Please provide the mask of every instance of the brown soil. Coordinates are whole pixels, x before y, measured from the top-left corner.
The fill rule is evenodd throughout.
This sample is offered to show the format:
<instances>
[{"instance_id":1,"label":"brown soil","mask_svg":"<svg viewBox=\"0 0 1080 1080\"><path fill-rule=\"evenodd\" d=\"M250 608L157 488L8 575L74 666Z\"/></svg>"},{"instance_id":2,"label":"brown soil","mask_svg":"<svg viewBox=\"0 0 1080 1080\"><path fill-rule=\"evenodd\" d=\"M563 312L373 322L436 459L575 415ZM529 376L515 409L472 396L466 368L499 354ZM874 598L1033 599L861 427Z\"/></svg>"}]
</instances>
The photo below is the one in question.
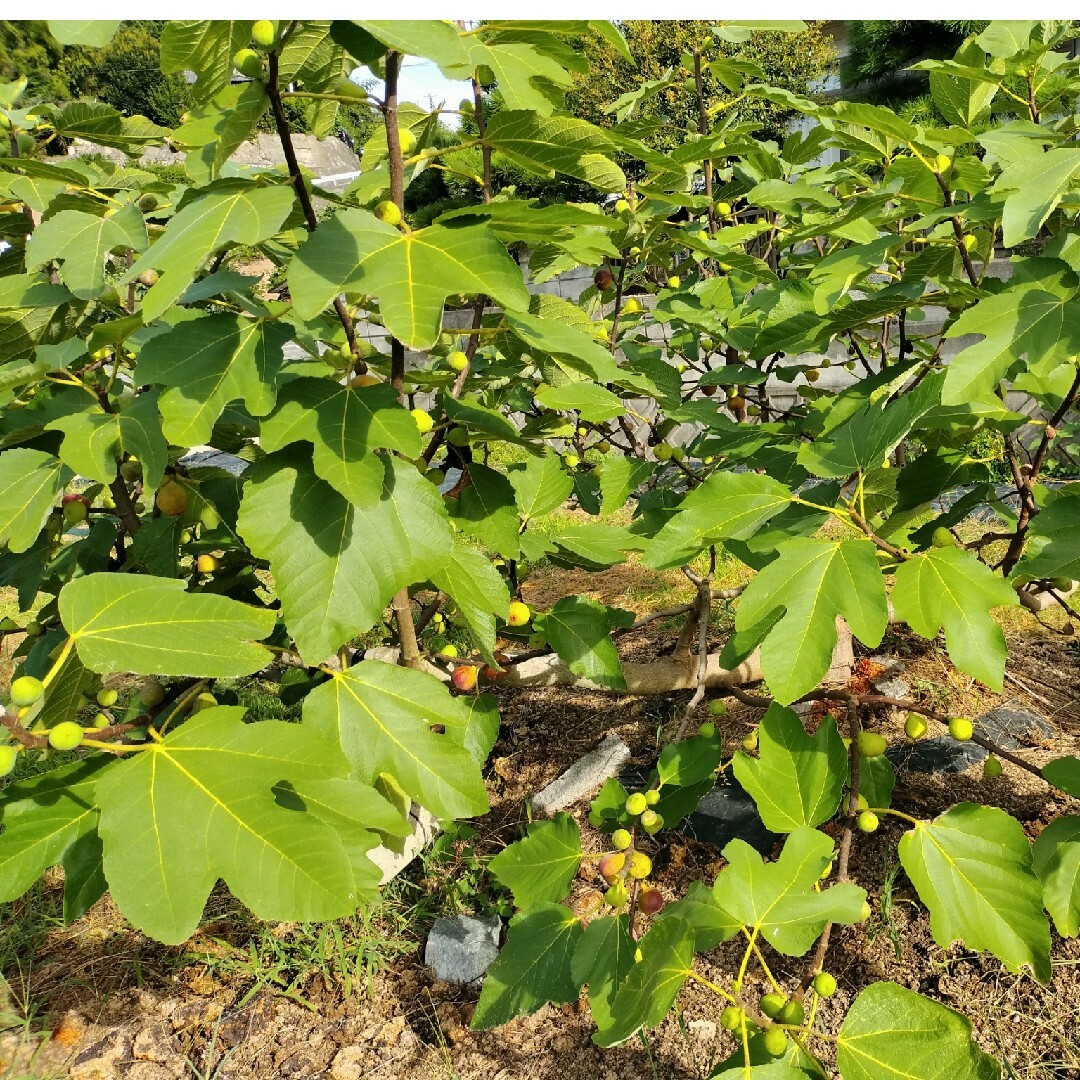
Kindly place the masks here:
<instances>
[{"instance_id":1,"label":"brown soil","mask_svg":"<svg viewBox=\"0 0 1080 1080\"><path fill-rule=\"evenodd\" d=\"M53 1025L51 1037L39 1045L19 1032L0 1037L0 1075L98 1077L150 1080L209 1078L327 1077L333 1080L560 1080L703 1079L735 1046L716 1023L720 1006L709 990L687 985L674 1012L642 1042L604 1051L592 1044L592 1022L585 1005L550 1007L487 1033L468 1030L477 991L433 982L418 951L393 961L355 994L315 973L293 987L306 1005L258 988L238 973L215 979L213 957L245 950L250 929L227 897L215 893L204 929L183 950L156 945L129 928L106 898L72 927L56 929L21 967L25 994L10 970L16 998L29 997ZM835 1030L852 998L871 981L890 979L962 1011L971 1018L980 1045L1010 1063L1012 1076L1041 1080L1080 1078L1080 941L1054 940L1054 981L1043 988L1028 974L1010 975L993 957L933 943L926 915L898 864L895 847L904 827L891 818L873 836L855 838L851 875L869 891L874 914L867 923L835 932L827 963L841 987L822 1011L827 1030ZM650 762L663 727L669 734L685 707L686 693L653 699L616 698L600 693L537 689L502 693L502 731L487 770L492 809L477 825L477 850L490 855L518 836L527 798L612 731L629 743L636 763ZM892 635L887 650L904 658L916 692L958 714L976 715L998 703L1028 709L1050 719L1058 732L1049 744L1025 748L1022 756L1035 763L1080 750L1080 686L1075 645L1058 636L1037 632L1010 642L1010 671L1018 680L992 695L949 667L940 649L907 635ZM964 800L993 803L1018 818L1033 838L1051 819L1079 808L1031 775L1007 763L1003 777L986 781L977 768L959 776L910 775L894 795L896 808L929 818ZM663 834L655 852L656 881L669 898L680 895L692 880L711 881L723 863L712 846ZM672 645L675 638L652 627L624 640L625 654L644 658ZM696 960L705 978L729 979L738 955L734 943ZM738 705L721 721L724 734L735 744L758 714ZM779 957L773 972L792 983L801 974L800 962ZM874 723L886 735L900 737L902 718L881 715ZM418 861L406 873L418 890L435 887ZM601 846L581 806L574 807L587 845ZM274 932L286 940L300 929L284 924ZM412 928L421 942L426 926Z\"/></svg>"}]
</instances>

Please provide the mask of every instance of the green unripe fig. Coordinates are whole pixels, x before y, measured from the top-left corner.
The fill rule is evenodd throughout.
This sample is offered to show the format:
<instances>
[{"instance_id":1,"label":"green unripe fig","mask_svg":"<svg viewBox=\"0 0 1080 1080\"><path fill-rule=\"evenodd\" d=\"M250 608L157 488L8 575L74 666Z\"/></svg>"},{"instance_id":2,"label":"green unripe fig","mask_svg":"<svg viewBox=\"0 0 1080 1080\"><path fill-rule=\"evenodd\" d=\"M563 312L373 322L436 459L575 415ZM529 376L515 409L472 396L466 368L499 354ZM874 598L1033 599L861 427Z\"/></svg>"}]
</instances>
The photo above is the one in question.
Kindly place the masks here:
<instances>
[{"instance_id":1,"label":"green unripe fig","mask_svg":"<svg viewBox=\"0 0 1080 1080\"><path fill-rule=\"evenodd\" d=\"M955 717L950 719L948 727L950 735L958 741L967 741L971 739L974 733L972 722L968 719L964 717Z\"/></svg>"},{"instance_id":2,"label":"green unripe fig","mask_svg":"<svg viewBox=\"0 0 1080 1080\"><path fill-rule=\"evenodd\" d=\"M588 821L591 826L598 827L602 824L602 816L597 812L591 810L588 816Z\"/></svg>"},{"instance_id":3,"label":"green unripe fig","mask_svg":"<svg viewBox=\"0 0 1080 1080\"><path fill-rule=\"evenodd\" d=\"M673 447L669 444L665 443L661 443L654 448L654 454L657 460L662 462L671 459L673 452Z\"/></svg>"},{"instance_id":4,"label":"green unripe fig","mask_svg":"<svg viewBox=\"0 0 1080 1080\"><path fill-rule=\"evenodd\" d=\"M92 722L92 725L95 729L100 730L111 726L112 721L110 719L105 713L98 712L95 716Z\"/></svg>"},{"instance_id":5,"label":"green unripe fig","mask_svg":"<svg viewBox=\"0 0 1080 1080\"><path fill-rule=\"evenodd\" d=\"M630 856L629 865L629 873L630 877L638 880L648 877L652 870L652 863L650 858L642 852L638 851L634 851Z\"/></svg>"},{"instance_id":6,"label":"green unripe fig","mask_svg":"<svg viewBox=\"0 0 1080 1080\"><path fill-rule=\"evenodd\" d=\"M402 221L402 216L401 211L395 202L389 200L385 200L377 205L374 211L374 215L380 220L392 226L399 226Z\"/></svg>"},{"instance_id":7,"label":"green unripe fig","mask_svg":"<svg viewBox=\"0 0 1080 1080\"><path fill-rule=\"evenodd\" d=\"M934 548L954 547L958 546L958 541L949 528L943 526L939 526L933 530L931 542Z\"/></svg>"},{"instance_id":8,"label":"green unripe fig","mask_svg":"<svg viewBox=\"0 0 1080 1080\"><path fill-rule=\"evenodd\" d=\"M837 982L834 976L827 972L822 971L815 976L812 984L815 992L821 997L827 998L832 996L837 991Z\"/></svg>"},{"instance_id":9,"label":"green unripe fig","mask_svg":"<svg viewBox=\"0 0 1080 1080\"><path fill-rule=\"evenodd\" d=\"M924 717L914 712L908 714L905 723L905 732L908 737L914 740L922 738L927 732L927 723Z\"/></svg>"},{"instance_id":10,"label":"green unripe fig","mask_svg":"<svg viewBox=\"0 0 1080 1080\"><path fill-rule=\"evenodd\" d=\"M940 154L936 156L934 163L937 172L943 174L949 171L952 166L952 161L951 157L945 154Z\"/></svg>"},{"instance_id":11,"label":"green unripe fig","mask_svg":"<svg viewBox=\"0 0 1080 1080\"><path fill-rule=\"evenodd\" d=\"M714 206L717 214L722 217L726 217L730 215L732 211L731 205L727 202L721 201Z\"/></svg>"},{"instance_id":12,"label":"green unripe fig","mask_svg":"<svg viewBox=\"0 0 1080 1080\"><path fill-rule=\"evenodd\" d=\"M251 34L252 39L260 48L269 49L273 47L276 41L277 34L274 22L270 20L259 20L253 23Z\"/></svg>"},{"instance_id":13,"label":"green unripe fig","mask_svg":"<svg viewBox=\"0 0 1080 1080\"><path fill-rule=\"evenodd\" d=\"M212 693L204 692L197 695L191 706L191 713L194 714L210 708L215 707L218 703L216 698Z\"/></svg>"},{"instance_id":14,"label":"green unripe fig","mask_svg":"<svg viewBox=\"0 0 1080 1080\"><path fill-rule=\"evenodd\" d=\"M605 901L612 907L617 909L623 907L627 902L629 898L628 890L624 882L618 880L610 887L605 894Z\"/></svg>"},{"instance_id":15,"label":"green unripe fig","mask_svg":"<svg viewBox=\"0 0 1080 1080\"><path fill-rule=\"evenodd\" d=\"M714 699L709 702L708 711L710 715L718 717L726 715L727 711L727 703L720 699Z\"/></svg>"},{"instance_id":16,"label":"green unripe fig","mask_svg":"<svg viewBox=\"0 0 1080 1080\"><path fill-rule=\"evenodd\" d=\"M749 751L755 750L758 746L758 734L757 729L754 729L742 740L741 745L744 750Z\"/></svg>"},{"instance_id":17,"label":"green unripe fig","mask_svg":"<svg viewBox=\"0 0 1080 1080\"><path fill-rule=\"evenodd\" d=\"M263 74L262 61L258 53L248 47L237 51L232 58L234 67L242 74L253 80L262 78Z\"/></svg>"},{"instance_id":18,"label":"green unripe fig","mask_svg":"<svg viewBox=\"0 0 1080 1080\"><path fill-rule=\"evenodd\" d=\"M114 706L118 699L118 694L116 690L111 688L103 688L97 692L95 700L99 706L106 708Z\"/></svg>"},{"instance_id":19,"label":"green unripe fig","mask_svg":"<svg viewBox=\"0 0 1080 1080\"><path fill-rule=\"evenodd\" d=\"M699 735L706 738L712 738L715 734L715 724L711 722L704 722L699 727Z\"/></svg>"},{"instance_id":20,"label":"green unripe fig","mask_svg":"<svg viewBox=\"0 0 1080 1080\"><path fill-rule=\"evenodd\" d=\"M719 1020L720 1026L725 1030L731 1032L737 1031L741 1028L742 1024L743 1013L737 1006L729 1005L722 1010Z\"/></svg>"},{"instance_id":21,"label":"green unripe fig","mask_svg":"<svg viewBox=\"0 0 1080 1080\"><path fill-rule=\"evenodd\" d=\"M628 797L625 804L625 811L632 816L637 816L643 813L647 808L647 804L644 793L639 792L635 792Z\"/></svg>"},{"instance_id":22,"label":"green unripe fig","mask_svg":"<svg viewBox=\"0 0 1080 1080\"><path fill-rule=\"evenodd\" d=\"M629 848L632 842L632 837L628 830L624 829L616 829L611 836L612 846L619 851L624 851Z\"/></svg>"},{"instance_id":23,"label":"green unripe fig","mask_svg":"<svg viewBox=\"0 0 1080 1080\"><path fill-rule=\"evenodd\" d=\"M25 628L25 632L30 638L40 636L43 631L43 625L36 619L28 622Z\"/></svg>"},{"instance_id":24,"label":"green unripe fig","mask_svg":"<svg viewBox=\"0 0 1080 1080\"><path fill-rule=\"evenodd\" d=\"M1062 593L1066 593L1070 592L1073 586L1073 579L1066 577L1056 577L1051 583L1052 588L1056 591Z\"/></svg>"},{"instance_id":25,"label":"green unripe fig","mask_svg":"<svg viewBox=\"0 0 1080 1080\"><path fill-rule=\"evenodd\" d=\"M446 657L453 658L458 656L459 654L457 647L453 643L449 643L440 649L440 654Z\"/></svg>"},{"instance_id":26,"label":"green unripe fig","mask_svg":"<svg viewBox=\"0 0 1080 1080\"><path fill-rule=\"evenodd\" d=\"M611 449L611 443L607 440L602 440L596 444L594 448L600 453L605 454L609 453Z\"/></svg>"},{"instance_id":27,"label":"green unripe fig","mask_svg":"<svg viewBox=\"0 0 1080 1080\"><path fill-rule=\"evenodd\" d=\"M81 726L73 721L65 721L52 728L48 735L48 740L51 747L59 751L67 751L74 750L82 743L84 736Z\"/></svg>"},{"instance_id":28,"label":"green unripe fig","mask_svg":"<svg viewBox=\"0 0 1080 1080\"><path fill-rule=\"evenodd\" d=\"M165 690L161 683L156 680L151 679L143 683L139 690L138 695L139 699L145 707L152 708L160 704L165 699Z\"/></svg>"},{"instance_id":29,"label":"green unripe fig","mask_svg":"<svg viewBox=\"0 0 1080 1080\"><path fill-rule=\"evenodd\" d=\"M858 733L857 740L859 752L862 756L870 758L882 755L888 746L886 739L878 733L863 730Z\"/></svg>"},{"instance_id":30,"label":"green unripe fig","mask_svg":"<svg viewBox=\"0 0 1080 1080\"><path fill-rule=\"evenodd\" d=\"M448 355L446 361L448 366L454 371L459 373L465 370L468 366L469 362L467 354L460 350L455 350Z\"/></svg>"},{"instance_id":31,"label":"green unripe fig","mask_svg":"<svg viewBox=\"0 0 1080 1080\"><path fill-rule=\"evenodd\" d=\"M145 193L138 201L139 209L145 213L155 210L158 206L158 199L153 193Z\"/></svg>"},{"instance_id":32,"label":"green unripe fig","mask_svg":"<svg viewBox=\"0 0 1080 1080\"><path fill-rule=\"evenodd\" d=\"M129 483L134 483L141 479L143 470L140 462L134 459L121 463L120 472L123 479Z\"/></svg>"},{"instance_id":33,"label":"green unripe fig","mask_svg":"<svg viewBox=\"0 0 1080 1080\"><path fill-rule=\"evenodd\" d=\"M672 454L671 452L672 459L678 462L682 462L685 458L686 454L684 448L680 446L676 446L672 448Z\"/></svg>"},{"instance_id":34,"label":"green unripe fig","mask_svg":"<svg viewBox=\"0 0 1080 1080\"><path fill-rule=\"evenodd\" d=\"M760 998L759 1007L761 1013L770 1019L777 1019L781 1012L787 1001L784 995L774 992L765 994Z\"/></svg>"},{"instance_id":35,"label":"green unripe fig","mask_svg":"<svg viewBox=\"0 0 1080 1080\"><path fill-rule=\"evenodd\" d=\"M681 285L681 278L677 275L672 275L667 280L667 287L671 289L678 289Z\"/></svg>"},{"instance_id":36,"label":"green unripe fig","mask_svg":"<svg viewBox=\"0 0 1080 1080\"><path fill-rule=\"evenodd\" d=\"M983 771L986 778L995 778L1001 775L1003 771L1003 767L1001 762L995 755L989 755L984 763Z\"/></svg>"},{"instance_id":37,"label":"green unripe fig","mask_svg":"<svg viewBox=\"0 0 1080 1080\"><path fill-rule=\"evenodd\" d=\"M403 157L407 157L411 155L416 146L416 138L411 129L399 127L398 134L399 144Z\"/></svg>"},{"instance_id":38,"label":"green unripe fig","mask_svg":"<svg viewBox=\"0 0 1080 1080\"><path fill-rule=\"evenodd\" d=\"M804 1008L801 1002L793 1000L789 1000L780 1011L778 1019L781 1023L796 1026L801 1026L805 1020L805 1013Z\"/></svg>"},{"instance_id":39,"label":"green unripe fig","mask_svg":"<svg viewBox=\"0 0 1080 1080\"><path fill-rule=\"evenodd\" d=\"M579 457L574 454L566 454L563 459L565 465L567 469L572 471L578 468L580 461Z\"/></svg>"},{"instance_id":40,"label":"green unripe fig","mask_svg":"<svg viewBox=\"0 0 1080 1080\"><path fill-rule=\"evenodd\" d=\"M440 468L433 468L426 471L424 475L429 482L438 487L445 481L445 473Z\"/></svg>"},{"instance_id":41,"label":"green unripe fig","mask_svg":"<svg viewBox=\"0 0 1080 1080\"><path fill-rule=\"evenodd\" d=\"M651 809L646 809L641 815L640 820L642 827L646 833L651 835L656 833L663 827L664 821L663 817Z\"/></svg>"},{"instance_id":42,"label":"green unripe fig","mask_svg":"<svg viewBox=\"0 0 1080 1080\"><path fill-rule=\"evenodd\" d=\"M615 212L620 214L630 210L630 204L625 198L617 200L614 207Z\"/></svg>"},{"instance_id":43,"label":"green unripe fig","mask_svg":"<svg viewBox=\"0 0 1080 1080\"><path fill-rule=\"evenodd\" d=\"M963 236L963 241L965 249L969 252L974 251L978 245L977 237L973 234L968 233Z\"/></svg>"},{"instance_id":44,"label":"green unripe fig","mask_svg":"<svg viewBox=\"0 0 1080 1080\"><path fill-rule=\"evenodd\" d=\"M856 820L857 827L863 832L870 833L876 831L879 826L879 820L876 814L869 810L864 810L858 816Z\"/></svg>"},{"instance_id":45,"label":"green unripe fig","mask_svg":"<svg viewBox=\"0 0 1080 1080\"><path fill-rule=\"evenodd\" d=\"M158 272L154 269L148 269L140 274L137 280L142 284L150 288L157 284L159 277Z\"/></svg>"},{"instance_id":46,"label":"green unripe fig","mask_svg":"<svg viewBox=\"0 0 1080 1080\"><path fill-rule=\"evenodd\" d=\"M771 1057L779 1057L784 1055L787 1050L788 1040L785 1031L778 1027L769 1027L763 1034L763 1048Z\"/></svg>"},{"instance_id":47,"label":"green unripe fig","mask_svg":"<svg viewBox=\"0 0 1080 1080\"><path fill-rule=\"evenodd\" d=\"M11 704L17 707L26 707L32 705L42 697L45 689L43 683L33 676L21 676L11 683L10 690Z\"/></svg>"},{"instance_id":48,"label":"green unripe fig","mask_svg":"<svg viewBox=\"0 0 1080 1080\"><path fill-rule=\"evenodd\" d=\"M860 914L860 922L864 922L870 918L872 914L872 908L868 901L864 901Z\"/></svg>"},{"instance_id":49,"label":"green unripe fig","mask_svg":"<svg viewBox=\"0 0 1080 1080\"><path fill-rule=\"evenodd\" d=\"M630 296L624 303L622 309L622 313L626 315L639 314L642 310L641 303L636 298Z\"/></svg>"},{"instance_id":50,"label":"green unripe fig","mask_svg":"<svg viewBox=\"0 0 1080 1080\"><path fill-rule=\"evenodd\" d=\"M347 340L339 346L339 353L342 358L348 360L352 360L354 356L352 347Z\"/></svg>"},{"instance_id":51,"label":"green unripe fig","mask_svg":"<svg viewBox=\"0 0 1080 1080\"><path fill-rule=\"evenodd\" d=\"M468 444L469 440L469 435L467 429L462 427L454 427L447 433L446 440L449 444L457 446L464 446Z\"/></svg>"},{"instance_id":52,"label":"green unripe fig","mask_svg":"<svg viewBox=\"0 0 1080 1080\"><path fill-rule=\"evenodd\" d=\"M13 770L17 762L18 748L11 744L0 744L0 777L9 775Z\"/></svg>"},{"instance_id":53,"label":"green unripe fig","mask_svg":"<svg viewBox=\"0 0 1080 1080\"><path fill-rule=\"evenodd\" d=\"M651 807L659 803L661 796L659 790L655 788L650 788L645 794L646 803Z\"/></svg>"}]
</instances>

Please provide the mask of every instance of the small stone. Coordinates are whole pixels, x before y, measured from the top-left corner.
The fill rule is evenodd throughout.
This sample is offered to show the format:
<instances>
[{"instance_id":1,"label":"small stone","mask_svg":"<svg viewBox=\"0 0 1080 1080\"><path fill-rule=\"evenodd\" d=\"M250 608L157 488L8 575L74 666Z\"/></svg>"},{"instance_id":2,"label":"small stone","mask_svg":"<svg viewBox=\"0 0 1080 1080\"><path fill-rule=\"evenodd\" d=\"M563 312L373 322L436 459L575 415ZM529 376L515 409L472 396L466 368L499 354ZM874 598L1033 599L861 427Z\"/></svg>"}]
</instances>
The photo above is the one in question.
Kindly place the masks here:
<instances>
[{"instance_id":1,"label":"small stone","mask_svg":"<svg viewBox=\"0 0 1080 1080\"><path fill-rule=\"evenodd\" d=\"M972 741L960 742L947 736L911 743L895 743L889 746L885 755L898 771L925 773L958 773L983 762L987 756L987 750Z\"/></svg>"},{"instance_id":2,"label":"small stone","mask_svg":"<svg viewBox=\"0 0 1080 1080\"><path fill-rule=\"evenodd\" d=\"M875 692L883 696L900 699L905 699L909 698L911 691L910 683L904 678L894 676L890 677L879 677L871 680L871 685Z\"/></svg>"},{"instance_id":3,"label":"small stone","mask_svg":"<svg viewBox=\"0 0 1080 1080\"><path fill-rule=\"evenodd\" d=\"M71 1067L69 1075L73 1080L118 1080L120 1073L119 1062L130 1060L130 1054L132 1041L130 1033L122 1029L112 1031L80 1053Z\"/></svg>"},{"instance_id":4,"label":"small stone","mask_svg":"<svg viewBox=\"0 0 1080 1080\"><path fill-rule=\"evenodd\" d=\"M1039 716L1026 711L1001 707L990 710L974 720L975 731L1005 750L1016 750L1026 743L1036 742L1054 735L1054 728Z\"/></svg>"},{"instance_id":5,"label":"small stone","mask_svg":"<svg viewBox=\"0 0 1080 1080\"><path fill-rule=\"evenodd\" d=\"M753 799L734 779L724 776L699 802L696 808L685 821L676 826L677 830L700 841L711 843L722 849L731 839L741 839L763 854L769 853L780 838L765 827Z\"/></svg>"},{"instance_id":6,"label":"small stone","mask_svg":"<svg viewBox=\"0 0 1080 1080\"><path fill-rule=\"evenodd\" d=\"M687 1026L689 1031L699 1040L703 1042L711 1042L717 1037L717 1026L715 1022L702 1019L696 1019L688 1022Z\"/></svg>"},{"instance_id":7,"label":"small stone","mask_svg":"<svg viewBox=\"0 0 1080 1080\"><path fill-rule=\"evenodd\" d=\"M132 1056L137 1060L160 1063L170 1061L178 1054L178 1044L163 1022L157 1021L145 1025L136 1032L132 1047Z\"/></svg>"},{"instance_id":8,"label":"small stone","mask_svg":"<svg viewBox=\"0 0 1080 1080\"><path fill-rule=\"evenodd\" d=\"M364 1065L364 1060L367 1056L367 1052L362 1046L345 1046L334 1058L329 1070L330 1077L334 1080L361 1080L367 1071Z\"/></svg>"},{"instance_id":9,"label":"small stone","mask_svg":"<svg viewBox=\"0 0 1080 1080\"><path fill-rule=\"evenodd\" d=\"M619 771L631 758L631 750L617 736L609 735L592 751L582 757L561 775L536 794L532 801L533 809L540 814L549 815L564 809L593 794L609 779L618 775Z\"/></svg>"},{"instance_id":10,"label":"small stone","mask_svg":"<svg viewBox=\"0 0 1080 1080\"><path fill-rule=\"evenodd\" d=\"M457 915L450 917L437 919L433 925L426 944L424 960L439 981L457 984L468 984L479 980L498 956L502 922L498 916L484 917Z\"/></svg>"}]
</instances>

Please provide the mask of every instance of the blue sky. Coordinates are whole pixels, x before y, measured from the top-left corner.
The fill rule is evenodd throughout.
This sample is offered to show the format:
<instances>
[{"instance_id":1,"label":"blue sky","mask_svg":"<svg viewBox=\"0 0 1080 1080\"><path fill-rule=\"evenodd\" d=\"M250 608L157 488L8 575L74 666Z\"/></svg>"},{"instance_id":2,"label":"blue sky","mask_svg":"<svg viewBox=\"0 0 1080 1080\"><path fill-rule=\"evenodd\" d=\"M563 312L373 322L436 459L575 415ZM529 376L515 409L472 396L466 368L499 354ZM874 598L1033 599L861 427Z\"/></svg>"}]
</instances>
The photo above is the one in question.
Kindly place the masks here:
<instances>
[{"instance_id":1,"label":"blue sky","mask_svg":"<svg viewBox=\"0 0 1080 1080\"><path fill-rule=\"evenodd\" d=\"M463 98L472 96L471 83L453 81L446 79L432 61L407 56L399 78L399 100L412 102L425 109L445 102L445 108L455 109ZM444 115L441 120L450 128L457 128L458 116ZM357 75L357 79L370 77L370 72L363 67Z\"/></svg>"}]
</instances>

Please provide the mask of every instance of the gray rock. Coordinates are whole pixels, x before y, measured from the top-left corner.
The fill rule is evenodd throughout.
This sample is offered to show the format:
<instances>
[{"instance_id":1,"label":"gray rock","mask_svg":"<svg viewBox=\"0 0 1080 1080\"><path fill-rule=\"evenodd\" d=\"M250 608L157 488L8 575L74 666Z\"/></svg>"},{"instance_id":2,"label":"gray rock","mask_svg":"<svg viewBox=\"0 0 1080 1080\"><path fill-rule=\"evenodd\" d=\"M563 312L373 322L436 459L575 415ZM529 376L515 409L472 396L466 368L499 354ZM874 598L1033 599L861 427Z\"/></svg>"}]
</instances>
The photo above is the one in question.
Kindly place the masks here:
<instances>
[{"instance_id":1,"label":"gray rock","mask_svg":"<svg viewBox=\"0 0 1080 1080\"><path fill-rule=\"evenodd\" d=\"M958 773L983 762L987 756L987 750L973 742L961 742L946 736L909 743L896 743L888 747L886 755L898 772L940 773Z\"/></svg>"},{"instance_id":2,"label":"gray rock","mask_svg":"<svg viewBox=\"0 0 1080 1080\"><path fill-rule=\"evenodd\" d=\"M887 697L906 699L910 697L911 687L907 680L898 676L886 677L882 676L870 681L871 685L877 693Z\"/></svg>"},{"instance_id":3,"label":"gray rock","mask_svg":"<svg viewBox=\"0 0 1080 1080\"><path fill-rule=\"evenodd\" d=\"M881 667L882 671L878 678L888 678L899 675L904 674L907 669L906 664L901 660L895 657L885 654L873 654L868 658L871 662Z\"/></svg>"},{"instance_id":4,"label":"gray rock","mask_svg":"<svg viewBox=\"0 0 1080 1080\"><path fill-rule=\"evenodd\" d=\"M498 916L484 917L457 915L437 919L433 925L425 947L424 961L432 970L437 980L458 984L468 984L480 979L498 956L502 922Z\"/></svg>"},{"instance_id":5,"label":"gray rock","mask_svg":"<svg viewBox=\"0 0 1080 1080\"><path fill-rule=\"evenodd\" d=\"M1054 736L1054 728L1044 720L1036 715L1026 711L1000 707L991 710L974 720L975 731L1004 749L1013 750L1020 748L1024 744Z\"/></svg>"},{"instance_id":6,"label":"gray rock","mask_svg":"<svg viewBox=\"0 0 1080 1080\"><path fill-rule=\"evenodd\" d=\"M722 849L731 839L741 839L763 854L771 852L780 837L766 828L750 795L733 779L725 776L701 799L696 808L685 821L676 826L679 831L700 841L711 843Z\"/></svg>"},{"instance_id":7,"label":"gray rock","mask_svg":"<svg viewBox=\"0 0 1080 1080\"><path fill-rule=\"evenodd\" d=\"M582 757L563 773L534 796L532 802L534 810L541 814L549 815L566 808L593 794L609 779L618 775L619 771L630 759L631 751L617 736L609 735L592 751Z\"/></svg>"}]
</instances>

